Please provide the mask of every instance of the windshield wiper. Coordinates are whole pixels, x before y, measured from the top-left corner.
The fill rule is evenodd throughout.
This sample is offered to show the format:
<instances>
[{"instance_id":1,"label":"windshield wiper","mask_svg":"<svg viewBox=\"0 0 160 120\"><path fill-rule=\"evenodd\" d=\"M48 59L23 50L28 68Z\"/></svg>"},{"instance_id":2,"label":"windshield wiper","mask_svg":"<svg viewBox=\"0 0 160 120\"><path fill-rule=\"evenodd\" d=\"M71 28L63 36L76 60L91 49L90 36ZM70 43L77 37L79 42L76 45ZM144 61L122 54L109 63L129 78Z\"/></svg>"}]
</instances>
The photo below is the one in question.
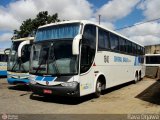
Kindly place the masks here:
<instances>
[{"instance_id":1,"label":"windshield wiper","mask_svg":"<svg viewBox=\"0 0 160 120\"><path fill-rule=\"evenodd\" d=\"M45 70L45 68L41 68L41 66L43 63L44 61L46 63L47 58L45 56L44 60L43 58L40 64L36 69L35 75L36 74L37 74L39 70Z\"/></svg>"},{"instance_id":2,"label":"windshield wiper","mask_svg":"<svg viewBox=\"0 0 160 120\"><path fill-rule=\"evenodd\" d=\"M21 69L22 67L25 73L26 71L23 65L22 66L22 62L21 58L18 58L13 66L11 70L14 71L14 67L15 69L16 65L19 65L19 67L18 71L21 72Z\"/></svg>"}]
</instances>

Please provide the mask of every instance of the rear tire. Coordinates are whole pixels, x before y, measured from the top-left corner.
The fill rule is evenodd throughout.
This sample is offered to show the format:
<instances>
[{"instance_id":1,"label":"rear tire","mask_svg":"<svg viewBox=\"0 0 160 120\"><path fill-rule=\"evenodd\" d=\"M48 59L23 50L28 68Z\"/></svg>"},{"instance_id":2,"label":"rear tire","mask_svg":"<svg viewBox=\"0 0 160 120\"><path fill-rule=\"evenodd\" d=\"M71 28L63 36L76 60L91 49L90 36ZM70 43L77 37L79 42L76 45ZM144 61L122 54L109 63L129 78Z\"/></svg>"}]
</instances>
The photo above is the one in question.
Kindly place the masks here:
<instances>
[{"instance_id":1,"label":"rear tire","mask_svg":"<svg viewBox=\"0 0 160 120\"><path fill-rule=\"evenodd\" d=\"M100 97L102 89L102 82L101 84L100 80L97 80L96 87L95 89L97 90L95 91L94 95L96 98Z\"/></svg>"},{"instance_id":2,"label":"rear tire","mask_svg":"<svg viewBox=\"0 0 160 120\"><path fill-rule=\"evenodd\" d=\"M141 78L141 71L138 76L138 79L140 82Z\"/></svg>"},{"instance_id":3,"label":"rear tire","mask_svg":"<svg viewBox=\"0 0 160 120\"><path fill-rule=\"evenodd\" d=\"M136 84L138 81L139 80L138 73L135 74L134 83Z\"/></svg>"}]
</instances>

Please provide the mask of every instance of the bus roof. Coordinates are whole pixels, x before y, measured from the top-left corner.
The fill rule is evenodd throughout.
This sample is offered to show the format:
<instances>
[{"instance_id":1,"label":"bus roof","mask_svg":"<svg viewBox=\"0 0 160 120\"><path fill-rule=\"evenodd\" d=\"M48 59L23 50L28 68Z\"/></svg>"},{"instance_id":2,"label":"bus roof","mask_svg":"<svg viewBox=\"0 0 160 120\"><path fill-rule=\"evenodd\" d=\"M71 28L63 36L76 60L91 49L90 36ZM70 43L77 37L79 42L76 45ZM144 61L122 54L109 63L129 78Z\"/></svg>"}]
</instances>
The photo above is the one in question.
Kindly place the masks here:
<instances>
[{"instance_id":1,"label":"bus roof","mask_svg":"<svg viewBox=\"0 0 160 120\"><path fill-rule=\"evenodd\" d=\"M21 41L30 40L34 40L34 37L26 37L24 38L14 39L11 41Z\"/></svg>"},{"instance_id":2,"label":"bus roof","mask_svg":"<svg viewBox=\"0 0 160 120\"><path fill-rule=\"evenodd\" d=\"M141 46L144 47L144 46L126 37L122 35L121 34L114 31L103 26L98 24L95 22L90 21L86 20L71 20L69 21L65 21L53 23L47 24L39 27L39 28L43 28L51 26L63 24L74 23L90 24L92 24L104 29L117 35L132 42Z\"/></svg>"}]
</instances>

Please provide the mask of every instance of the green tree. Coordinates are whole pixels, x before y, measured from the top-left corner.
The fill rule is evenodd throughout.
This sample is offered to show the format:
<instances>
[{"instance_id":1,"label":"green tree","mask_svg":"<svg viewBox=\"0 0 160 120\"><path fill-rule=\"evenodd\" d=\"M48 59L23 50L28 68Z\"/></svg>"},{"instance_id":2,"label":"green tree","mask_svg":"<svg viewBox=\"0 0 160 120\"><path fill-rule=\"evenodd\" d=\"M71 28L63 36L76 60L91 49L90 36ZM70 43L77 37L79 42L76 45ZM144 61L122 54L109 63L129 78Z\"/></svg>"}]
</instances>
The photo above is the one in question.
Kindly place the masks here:
<instances>
[{"instance_id":1,"label":"green tree","mask_svg":"<svg viewBox=\"0 0 160 120\"><path fill-rule=\"evenodd\" d=\"M13 35L12 39L16 39L30 36L34 36L36 31L37 31L38 27L43 25L51 23L58 22L60 21L58 17L58 14L56 13L52 15L48 15L48 12L46 11L41 11L43 12L39 12L36 17L37 18L32 19L28 19L24 21L23 22L19 29L20 30L14 30L14 37Z\"/></svg>"}]
</instances>

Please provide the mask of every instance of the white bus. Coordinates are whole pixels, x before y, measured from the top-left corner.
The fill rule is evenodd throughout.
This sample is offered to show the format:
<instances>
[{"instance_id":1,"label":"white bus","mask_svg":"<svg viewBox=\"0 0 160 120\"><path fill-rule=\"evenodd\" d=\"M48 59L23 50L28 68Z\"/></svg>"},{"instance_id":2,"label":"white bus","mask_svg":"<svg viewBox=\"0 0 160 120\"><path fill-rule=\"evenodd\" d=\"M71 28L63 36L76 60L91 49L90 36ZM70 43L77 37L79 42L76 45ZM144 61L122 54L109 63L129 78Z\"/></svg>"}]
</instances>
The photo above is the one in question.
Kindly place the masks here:
<instances>
[{"instance_id":1,"label":"white bus","mask_svg":"<svg viewBox=\"0 0 160 120\"><path fill-rule=\"evenodd\" d=\"M9 84L28 84L29 82L29 78L28 80L29 74L29 63L31 47L32 43L34 39L34 37L25 37L27 38L23 38L12 40L12 46L10 50L10 54L9 55L7 67L8 72L7 75L7 80Z\"/></svg>"},{"instance_id":2,"label":"white bus","mask_svg":"<svg viewBox=\"0 0 160 120\"><path fill-rule=\"evenodd\" d=\"M7 63L8 55L3 52L5 51L0 51L0 77L4 77L7 76Z\"/></svg>"},{"instance_id":3,"label":"white bus","mask_svg":"<svg viewBox=\"0 0 160 120\"><path fill-rule=\"evenodd\" d=\"M102 90L125 83L133 80L136 82L144 76L144 68L143 63L144 47L115 32L97 24L87 21L83 20L79 21L68 21L55 23L46 25L39 27L31 50L30 69L29 74L30 72L30 87L34 94L49 94L65 96L73 96L75 97L82 96L94 93L96 97L100 96Z\"/></svg>"},{"instance_id":4,"label":"white bus","mask_svg":"<svg viewBox=\"0 0 160 120\"><path fill-rule=\"evenodd\" d=\"M148 66L160 66L160 54L145 54L145 64L146 68Z\"/></svg>"},{"instance_id":5,"label":"white bus","mask_svg":"<svg viewBox=\"0 0 160 120\"><path fill-rule=\"evenodd\" d=\"M145 76L147 77L154 78L159 78L160 80L160 54L145 54L145 62L144 62L146 67L146 71L145 74L146 72Z\"/></svg>"}]
</instances>

